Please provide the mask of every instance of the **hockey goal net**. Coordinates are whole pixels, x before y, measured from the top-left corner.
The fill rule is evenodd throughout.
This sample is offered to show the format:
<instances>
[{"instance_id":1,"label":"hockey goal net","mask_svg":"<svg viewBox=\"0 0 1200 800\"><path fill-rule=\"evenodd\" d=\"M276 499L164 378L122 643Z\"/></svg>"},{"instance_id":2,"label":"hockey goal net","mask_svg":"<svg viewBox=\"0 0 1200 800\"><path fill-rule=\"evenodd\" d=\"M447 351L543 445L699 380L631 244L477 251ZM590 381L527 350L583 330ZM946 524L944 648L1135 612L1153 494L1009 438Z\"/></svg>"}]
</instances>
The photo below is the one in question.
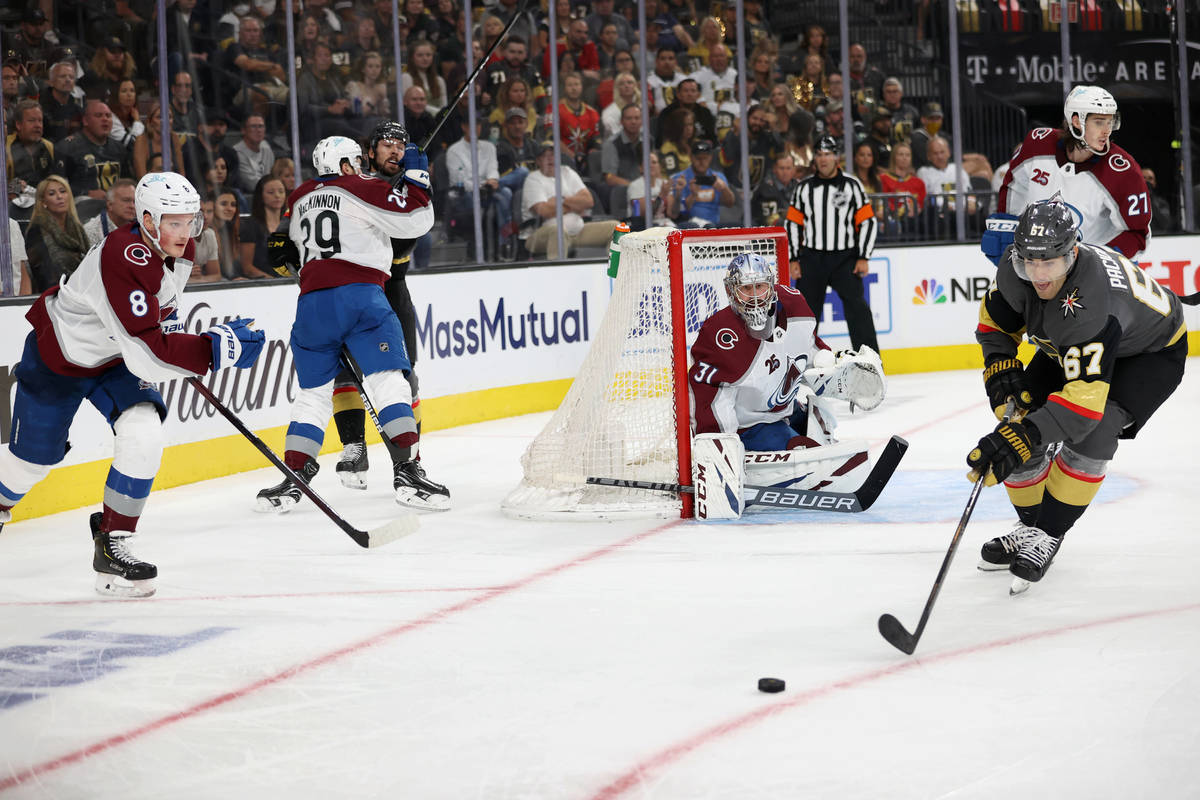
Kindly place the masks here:
<instances>
[{"instance_id":1,"label":"hockey goal net","mask_svg":"<svg viewBox=\"0 0 1200 800\"><path fill-rule=\"evenodd\" d=\"M655 228L621 237L619 270L602 323L578 374L561 405L522 457L523 480L501 505L506 514L526 518L592 519L691 515L691 496L652 491L588 485L585 478L596 477L683 484L691 484L689 395L686 381L690 348L704 320L728 304L723 282L726 268L736 254L749 251L764 255L777 263L778 274L787 275L787 239L782 228L760 228L680 230Z\"/></svg>"}]
</instances>

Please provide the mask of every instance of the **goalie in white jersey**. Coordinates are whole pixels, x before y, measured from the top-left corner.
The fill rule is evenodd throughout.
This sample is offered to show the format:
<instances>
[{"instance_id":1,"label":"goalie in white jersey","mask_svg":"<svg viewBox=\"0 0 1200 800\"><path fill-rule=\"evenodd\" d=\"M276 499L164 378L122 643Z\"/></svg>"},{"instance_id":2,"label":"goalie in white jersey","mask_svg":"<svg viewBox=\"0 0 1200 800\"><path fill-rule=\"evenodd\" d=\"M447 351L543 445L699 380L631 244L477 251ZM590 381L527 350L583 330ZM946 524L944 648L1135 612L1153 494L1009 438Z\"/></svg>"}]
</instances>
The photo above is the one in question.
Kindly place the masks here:
<instances>
[{"instance_id":1,"label":"goalie in white jersey","mask_svg":"<svg viewBox=\"0 0 1200 800\"><path fill-rule=\"evenodd\" d=\"M688 373L693 427L693 461L699 472L716 470L727 484L737 483L730 499L740 497L741 471L728 475L728 466L745 464L746 482L791 488L845 490L868 460L863 442L838 442L834 437L836 422L825 399L838 398L869 411L883 401L885 390L881 359L870 347L835 354L816 334L816 320L802 294L778 282L771 262L759 254L742 253L731 261L724 281L730 304L705 321L691 350L693 364ZM697 514L702 517L738 516L740 508L721 509L711 499ZM704 477L697 473L697 498Z\"/></svg>"},{"instance_id":2,"label":"goalie in white jersey","mask_svg":"<svg viewBox=\"0 0 1200 800\"><path fill-rule=\"evenodd\" d=\"M391 276L393 238L416 239L431 229L434 219L430 201L427 158L415 145L408 145L404 158L405 179L399 186L362 174L362 152L357 142L338 135L318 142L312 158L319 177L298 187L289 198L291 213L288 234L294 246L300 289L291 343L300 392L293 406L285 444L285 462L308 482L319 469L316 461L333 408L333 385L343 347L356 360L383 432L403 455L394 467L396 502L418 508L440 510L448 507L449 495L445 488L427 481L417 459L418 434L412 408L412 391L405 374L411 367L400 322L385 297L382 284ZM300 500L300 490L288 480L258 492L257 506L260 511L286 512Z\"/></svg>"},{"instance_id":3,"label":"goalie in white jersey","mask_svg":"<svg viewBox=\"0 0 1200 800\"><path fill-rule=\"evenodd\" d=\"M266 337L245 318L214 326L199 336L184 332L177 307L193 266L195 243L203 224L200 196L184 177L171 171L144 175L135 189L136 221L115 230L89 251L75 271L43 294L26 315L33 326L18 367L11 441L0 452L0 525L11 518L10 510L67 454L69 426L85 398L110 422L115 435L113 460L104 486L103 511L90 515L97 591L102 594L143 597L153 594L157 567L134 557L129 546L157 472L163 448L162 423L168 410L154 382L199 375L230 365L243 369L255 363Z\"/></svg>"},{"instance_id":4,"label":"goalie in white jersey","mask_svg":"<svg viewBox=\"0 0 1200 800\"><path fill-rule=\"evenodd\" d=\"M1126 151L1112 141L1112 134L1121 127L1117 103L1110 92L1098 86L1080 85L1073 88L1064 102L1064 124L1061 129L1038 128L1030 132L1013 154L998 196L997 212L989 217L980 248L995 265L1012 242L1018 217L1028 206L1057 196L1071 208L1083 242L1107 246L1132 259L1147 246L1150 237L1151 209L1150 194L1137 161Z\"/></svg>"}]
</instances>

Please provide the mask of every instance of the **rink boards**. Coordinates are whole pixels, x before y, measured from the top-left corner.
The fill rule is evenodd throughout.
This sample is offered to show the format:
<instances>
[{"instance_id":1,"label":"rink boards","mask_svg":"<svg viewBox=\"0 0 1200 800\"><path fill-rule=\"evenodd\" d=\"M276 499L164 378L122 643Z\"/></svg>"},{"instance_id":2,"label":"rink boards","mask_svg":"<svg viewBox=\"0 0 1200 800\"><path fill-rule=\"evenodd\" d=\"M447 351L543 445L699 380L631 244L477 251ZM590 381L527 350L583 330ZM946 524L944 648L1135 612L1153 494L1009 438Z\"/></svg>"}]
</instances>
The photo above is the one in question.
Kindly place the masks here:
<instances>
[{"instance_id":1,"label":"rink boards","mask_svg":"<svg viewBox=\"0 0 1200 800\"><path fill-rule=\"evenodd\" d=\"M417 312L418 356L423 424L426 431L555 408L566 392L600 326L612 287L604 262L410 275L408 280ZM948 245L877 250L866 284L887 371L894 373L981 367L973 335L980 300L994 277L994 269L973 246ZM254 317L269 339L261 359L252 371L225 370L204 380L242 420L279 452L297 385L287 344L298 290L293 284L197 287L184 295L187 331L200 332L215 321L238 316ZM178 379L159 386L170 410L165 425L167 446L155 488L166 488L264 466L262 455ZM98 413L85 403L72 426L68 458L16 508L16 520L99 503L112 449L112 433ZM1151 276L1180 293L1200 292L1200 236L1157 238L1139 260ZM0 377L8 391L0 393L6 406L0 414L0 438L7 443L15 385L12 374L30 327L24 317L29 302L6 301L0 308ZM839 301L831 292L826 301L821 335L836 349L850 346ZM325 452L340 449L332 424L326 436ZM1200 331L1200 309L1188 308L1189 328ZM1200 353L1200 334L1189 333L1193 353Z\"/></svg>"}]
</instances>

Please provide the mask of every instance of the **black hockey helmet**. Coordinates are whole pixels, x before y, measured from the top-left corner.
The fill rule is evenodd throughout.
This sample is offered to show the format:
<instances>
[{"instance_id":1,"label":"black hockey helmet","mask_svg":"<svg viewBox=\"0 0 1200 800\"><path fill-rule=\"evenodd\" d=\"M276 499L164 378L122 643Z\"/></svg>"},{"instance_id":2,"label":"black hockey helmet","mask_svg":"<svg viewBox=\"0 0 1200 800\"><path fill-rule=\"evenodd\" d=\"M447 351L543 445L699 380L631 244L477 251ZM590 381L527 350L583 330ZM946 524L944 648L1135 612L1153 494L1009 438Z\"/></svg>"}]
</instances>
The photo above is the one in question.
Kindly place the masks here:
<instances>
[{"instance_id":1,"label":"black hockey helmet","mask_svg":"<svg viewBox=\"0 0 1200 800\"><path fill-rule=\"evenodd\" d=\"M368 151L374 151L379 141L384 140L396 140L401 142L406 146L409 142L409 138L405 127L398 122L392 121L385 121L379 123L373 130L369 140Z\"/></svg>"},{"instance_id":2,"label":"black hockey helmet","mask_svg":"<svg viewBox=\"0 0 1200 800\"><path fill-rule=\"evenodd\" d=\"M1068 205L1056 196L1050 199L1028 205L1019 217L1014 236L1014 252L1018 259L1050 259L1062 256L1070 256L1078 243L1079 237L1074 214Z\"/></svg>"},{"instance_id":3,"label":"black hockey helmet","mask_svg":"<svg viewBox=\"0 0 1200 800\"><path fill-rule=\"evenodd\" d=\"M823 135L818 139L814 148L814 153L825 151L825 152L838 153L839 149L836 139L828 135Z\"/></svg>"}]
</instances>

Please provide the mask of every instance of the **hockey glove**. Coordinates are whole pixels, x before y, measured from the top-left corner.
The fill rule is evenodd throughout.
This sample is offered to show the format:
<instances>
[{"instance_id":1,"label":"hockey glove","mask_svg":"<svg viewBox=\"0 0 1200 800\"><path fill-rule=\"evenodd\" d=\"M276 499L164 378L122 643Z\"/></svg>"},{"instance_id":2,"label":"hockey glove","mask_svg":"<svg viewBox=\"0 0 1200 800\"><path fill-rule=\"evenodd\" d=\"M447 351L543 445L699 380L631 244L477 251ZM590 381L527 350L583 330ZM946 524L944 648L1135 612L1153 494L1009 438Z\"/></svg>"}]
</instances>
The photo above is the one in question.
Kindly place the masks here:
<instances>
[{"instance_id":1,"label":"hockey glove","mask_svg":"<svg viewBox=\"0 0 1200 800\"><path fill-rule=\"evenodd\" d=\"M999 260L1009 245L1013 244L1018 217L1003 213L994 213L987 218L985 231L982 236L980 245L983 253L993 264L998 266Z\"/></svg>"},{"instance_id":2,"label":"hockey glove","mask_svg":"<svg viewBox=\"0 0 1200 800\"><path fill-rule=\"evenodd\" d=\"M267 238L267 252L269 264L274 272L282 277L299 277L300 261L298 249L286 232L273 232Z\"/></svg>"},{"instance_id":3,"label":"hockey glove","mask_svg":"<svg viewBox=\"0 0 1200 800\"><path fill-rule=\"evenodd\" d=\"M429 190L430 186L429 169L429 160L427 156L417 145L410 143L406 146L402 164L402 168L405 180L425 190Z\"/></svg>"},{"instance_id":4,"label":"hockey glove","mask_svg":"<svg viewBox=\"0 0 1200 800\"><path fill-rule=\"evenodd\" d=\"M254 320L239 318L224 324L215 325L203 334L211 339L213 353L213 372L229 365L239 368L249 367L255 363L263 347L265 340L265 334L252 328Z\"/></svg>"},{"instance_id":5,"label":"hockey glove","mask_svg":"<svg viewBox=\"0 0 1200 800\"><path fill-rule=\"evenodd\" d=\"M985 368L983 376L987 393L997 419L1003 419L1008 401L1011 399L1015 405L1015 413L1018 418L1032 409L1033 399L1026 380L1022 362L1014 358L1000 358L995 360Z\"/></svg>"},{"instance_id":6,"label":"hockey glove","mask_svg":"<svg viewBox=\"0 0 1200 800\"><path fill-rule=\"evenodd\" d=\"M971 469L967 477L974 483L983 475L987 487L1003 481L1018 467L1029 461L1034 451L1040 444L1040 432L1031 422L1007 422L1001 424L991 433L983 437L967 457L967 462Z\"/></svg>"}]
</instances>

